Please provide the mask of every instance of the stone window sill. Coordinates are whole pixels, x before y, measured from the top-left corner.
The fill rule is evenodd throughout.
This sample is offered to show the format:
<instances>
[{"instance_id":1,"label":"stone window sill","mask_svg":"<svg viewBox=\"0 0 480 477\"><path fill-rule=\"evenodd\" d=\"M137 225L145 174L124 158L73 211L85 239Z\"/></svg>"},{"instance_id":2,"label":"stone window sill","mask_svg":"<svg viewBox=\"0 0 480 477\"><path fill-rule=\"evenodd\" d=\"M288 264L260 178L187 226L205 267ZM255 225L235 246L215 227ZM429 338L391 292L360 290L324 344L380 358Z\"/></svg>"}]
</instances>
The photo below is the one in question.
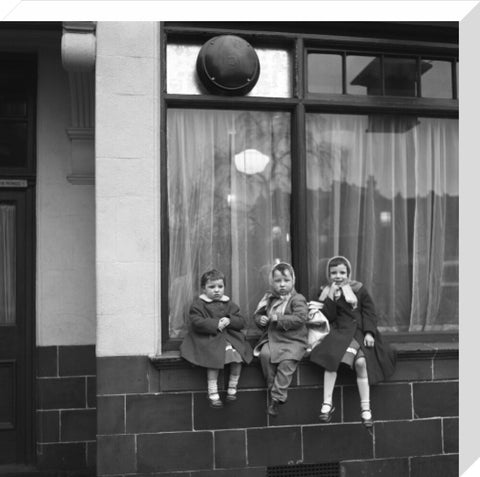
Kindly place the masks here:
<instances>
[{"instance_id":1,"label":"stone window sill","mask_svg":"<svg viewBox=\"0 0 480 477\"><path fill-rule=\"evenodd\" d=\"M398 361L412 360L439 359L458 359L459 350L459 346L458 342L416 342L412 343L401 342L392 344L397 350L397 355ZM167 351L159 355L150 356L149 358L153 366L159 370L167 368L186 366L186 361L181 358L178 350ZM259 360L254 357L253 364L254 366ZM307 362L309 358L304 358L303 361Z\"/></svg>"}]
</instances>

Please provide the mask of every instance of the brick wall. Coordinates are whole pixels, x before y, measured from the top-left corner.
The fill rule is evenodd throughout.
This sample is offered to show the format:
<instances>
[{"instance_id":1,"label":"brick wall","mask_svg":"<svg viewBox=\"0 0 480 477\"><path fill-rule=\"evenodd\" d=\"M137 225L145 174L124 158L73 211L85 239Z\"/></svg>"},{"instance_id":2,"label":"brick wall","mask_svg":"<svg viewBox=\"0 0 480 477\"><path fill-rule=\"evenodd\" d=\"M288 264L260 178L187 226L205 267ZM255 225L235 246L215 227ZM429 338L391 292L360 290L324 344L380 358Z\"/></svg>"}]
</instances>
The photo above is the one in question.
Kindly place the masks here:
<instances>
[{"instance_id":1,"label":"brick wall","mask_svg":"<svg viewBox=\"0 0 480 477\"><path fill-rule=\"evenodd\" d=\"M94 476L96 459L96 375L95 348L91 346L50 346L37 348L37 427L36 431L37 443L37 467L41 470L80 471Z\"/></svg>"},{"instance_id":2,"label":"brick wall","mask_svg":"<svg viewBox=\"0 0 480 477\"><path fill-rule=\"evenodd\" d=\"M405 345L400 352L396 373L389 382L373 386L371 396L375 425L370 431L360 423L358 396L354 376L348 369L339 374L334 396L335 413L331 424L320 424L317 418L322 400L322 370L307 362L301 362L286 404L281 407L279 416L275 418L266 415L267 394L258 362L245 368L240 381L239 400L219 410L210 409L206 396L205 370L188 365L173 353L153 361L143 357L98 358L98 475L151 474L162 476L192 477L215 476L221 477L266 476L266 467L305 463L340 462L341 476L381 475L386 472L391 477L458 476L458 349L431 345L418 347ZM221 375L220 383L229 377Z\"/></svg>"}]
</instances>

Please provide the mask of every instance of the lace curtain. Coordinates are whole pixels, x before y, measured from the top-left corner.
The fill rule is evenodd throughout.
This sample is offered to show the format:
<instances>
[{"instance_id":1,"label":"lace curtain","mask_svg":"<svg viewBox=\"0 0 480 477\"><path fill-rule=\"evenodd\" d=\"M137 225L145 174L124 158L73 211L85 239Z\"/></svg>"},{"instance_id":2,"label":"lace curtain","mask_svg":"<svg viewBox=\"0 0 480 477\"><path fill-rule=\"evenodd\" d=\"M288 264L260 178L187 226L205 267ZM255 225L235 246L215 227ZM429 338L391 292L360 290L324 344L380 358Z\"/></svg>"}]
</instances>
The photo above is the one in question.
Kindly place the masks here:
<instances>
[{"instance_id":1,"label":"lace curtain","mask_svg":"<svg viewBox=\"0 0 480 477\"><path fill-rule=\"evenodd\" d=\"M290 260L290 115L285 113L231 111L206 111L169 109L167 126L168 164L169 262L169 317L170 337L181 337L185 331L185 321L191 301L200 293L199 284L201 273L215 267L225 273L227 280L226 293L236 302L247 317L251 317L256 305L268 286L268 273L275 259ZM250 329L256 329L251 322Z\"/></svg>"},{"instance_id":2,"label":"lace curtain","mask_svg":"<svg viewBox=\"0 0 480 477\"><path fill-rule=\"evenodd\" d=\"M317 285L325 282L325 262L328 257L339 254L347 256L352 263L354 278L364 283L371 293L376 303L382 329L396 331L458 330L458 124L457 120L390 116L362 116L309 114L307 118L307 189L309 276L312 294L318 293Z\"/></svg>"},{"instance_id":3,"label":"lace curtain","mask_svg":"<svg viewBox=\"0 0 480 477\"><path fill-rule=\"evenodd\" d=\"M364 283L375 300L381 329L393 331L443 331L458 330L458 121L449 119L384 116L312 114L306 116L307 182L306 200L307 232L305 237L295 237L299 246L305 247L308 255L308 290L301 291L310 298L316 297L325 277L326 259L341 253L352 261L354 278ZM290 195L291 189L290 114L274 112L172 110L168 112L167 135L168 153L169 281L170 337L181 337L185 330L185 320L191 300L199 294L199 275L211 268L221 269L227 277L227 292L250 318L256 304L268 285L267 274L275 259L290 260Z\"/></svg>"}]
</instances>

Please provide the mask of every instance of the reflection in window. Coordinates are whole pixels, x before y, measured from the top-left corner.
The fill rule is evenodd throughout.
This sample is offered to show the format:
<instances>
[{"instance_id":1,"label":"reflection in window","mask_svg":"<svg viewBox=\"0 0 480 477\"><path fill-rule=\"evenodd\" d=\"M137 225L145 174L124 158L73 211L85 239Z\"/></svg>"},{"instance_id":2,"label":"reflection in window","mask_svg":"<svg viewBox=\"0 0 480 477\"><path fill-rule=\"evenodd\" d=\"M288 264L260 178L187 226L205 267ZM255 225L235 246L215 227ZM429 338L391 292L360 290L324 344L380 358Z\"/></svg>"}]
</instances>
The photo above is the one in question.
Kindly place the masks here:
<instances>
[{"instance_id":1,"label":"reflection in window","mask_svg":"<svg viewBox=\"0 0 480 477\"><path fill-rule=\"evenodd\" d=\"M16 265L15 218L15 206L6 204L0 204L0 326L11 325L15 323L16 319L15 315L16 311Z\"/></svg>"},{"instance_id":2,"label":"reflection in window","mask_svg":"<svg viewBox=\"0 0 480 477\"><path fill-rule=\"evenodd\" d=\"M402 58L384 57L384 64L385 88L385 95L396 96L417 96L418 92L417 69L417 61L413 58Z\"/></svg>"},{"instance_id":3,"label":"reflection in window","mask_svg":"<svg viewBox=\"0 0 480 477\"><path fill-rule=\"evenodd\" d=\"M310 53L307 60L308 86L308 93L316 93L342 94L342 56L337 54L330 54Z\"/></svg>"},{"instance_id":4,"label":"reflection in window","mask_svg":"<svg viewBox=\"0 0 480 477\"><path fill-rule=\"evenodd\" d=\"M414 118L391 116L361 116L308 114L307 119L307 210L309 227L306 239L309 257L309 282L313 285L324 283L326 258L338 254L345 255L351 260L354 271L353 278L363 282L374 296L381 328L394 331L458 330L458 121L450 119ZM319 291L311 289L311 295Z\"/></svg>"},{"instance_id":5,"label":"reflection in window","mask_svg":"<svg viewBox=\"0 0 480 477\"><path fill-rule=\"evenodd\" d=\"M428 68L422 76L421 82L422 88L422 96L432 98L452 98L452 65L450 61L426 60L421 63L427 64Z\"/></svg>"},{"instance_id":6,"label":"reflection in window","mask_svg":"<svg viewBox=\"0 0 480 477\"><path fill-rule=\"evenodd\" d=\"M268 285L268 273L275 258L290 260L290 142L290 117L288 113L265 112L181 110L169 109L167 123L168 175L169 251L169 279L170 337L181 337L185 331L185 322L191 301L199 292L199 279L201 274L211 268L218 268L227 275L227 293L238 304L246 317L251 317L255 307ZM256 330L252 322L251 329Z\"/></svg>"},{"instance_id":7,"label":"reflection in window","mask_svg":"<svg viewBox=\"0 0 480 477\"><path fill-rule=\"evenodd\" d=\"M380 59L375 57L367 56L347 55L346 59L347 93L359 95L366 95L381 94L381 76Z\"/></svg>"}]
</instances>

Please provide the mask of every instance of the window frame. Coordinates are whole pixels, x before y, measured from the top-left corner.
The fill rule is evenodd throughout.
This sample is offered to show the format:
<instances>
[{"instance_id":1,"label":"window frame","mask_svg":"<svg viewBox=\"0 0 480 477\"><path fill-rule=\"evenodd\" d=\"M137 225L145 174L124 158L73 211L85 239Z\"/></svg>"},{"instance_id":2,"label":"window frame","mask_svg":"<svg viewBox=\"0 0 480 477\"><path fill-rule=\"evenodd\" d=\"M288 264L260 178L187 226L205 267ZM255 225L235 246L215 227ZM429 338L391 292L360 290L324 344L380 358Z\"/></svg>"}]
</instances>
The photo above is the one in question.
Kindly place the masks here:
<instances>
[{"instance_id":1,"label":"window frame","mask_svg":"<svg viewBox=\"0 0 480 477\"><path fill-rule=\"evenodd\" d=\"M182 339L169 338L169 305L168 301L169 271L168 263L169 251L166 121L168 108L249 110L268 111L274 110L291 113L291 159L292 163L291 226L291 247L292 263L296 270L297 289L308 290L307 263L308 259L305 247L297 243L307 230L307 217L304 205L306 198L306 113L379 114L393 114L458 119L459 110L457 77L455 73L459 55L458 36L458 23L456 23L456 41L417 41L403 38L415 38L419 30L413 23L400 26L391 21L401 38L374 38L366 36L342 36L310 32L311 26L291 25L292 31L271 30L276 23L255 23L249 30L244 23L210 24L162 22L161 27L161 52L160 77L161 86L160 109L161 124L160 137L161 161L160 167L161 181L160 205L162 238L161 243L161 317L162 351L177 350ZM229 97L210 95L168 94L166 90L166 49L168 41L190 40L194 39L201 43L218 34L236 34L243 37L255 47L268 45L287 48L292 56L292 95L288 98L247 97ZM443 60L447 59L452 62L452 99L413 97L307 93L307 54L312 51L333 52L343 51L343 70L345 74L345 59L347 54L373 54L389 56L414 57L418 60L423 58ZM391 341L429 342L433 341L458 342L458 332L416 332L412 333L391 333ZM365 26L365 30L375 31L380 25L390 22L374 22ZM321 23L328 30L332 22ZM304 28L304 31L293 32L293 28ZM341 88L346 91L344 83ZM346 77L343 73L343 84Z\"/></svg>"},{"instance_id":2,"label":"window frame","mask_svg":"<svg viewBox=\"0 0 480 477\"><path fill-rule=\"evenodd\" d=\"M445 61L451 63L451 79L452 91L451 98L442 98L439 100L450 102L450 100L458 99L457 90L458 92L457 78L455 72L455 65L459 58L451 54L439 55L437 51L435 54L412 52L413 53L387 51L372 49L357 50L353 49L322 48L306 47L304 50L304 61L306 65L308 55L313 53L337 55L341 56L342 60L342 93L337 95L322 93L308 92L308 72L304 69L304 83L305 97L308 99L321 99L327 96L336 96L340 97L347 96L350 101L357 97L402 99L415 98L427 100L429 102L433 100L438 100L439 98L422 97L422 85L420 69L420 63L422 60ZM378 95L357 95L347 92L346 60L348 55L357 56L367 56L378 57L380 60L382 94ZM416 73L418 88L417 94L413 96L390 96L385 94L385 58L411 59L416 61Z\"/></svg>"}]
</instances>

